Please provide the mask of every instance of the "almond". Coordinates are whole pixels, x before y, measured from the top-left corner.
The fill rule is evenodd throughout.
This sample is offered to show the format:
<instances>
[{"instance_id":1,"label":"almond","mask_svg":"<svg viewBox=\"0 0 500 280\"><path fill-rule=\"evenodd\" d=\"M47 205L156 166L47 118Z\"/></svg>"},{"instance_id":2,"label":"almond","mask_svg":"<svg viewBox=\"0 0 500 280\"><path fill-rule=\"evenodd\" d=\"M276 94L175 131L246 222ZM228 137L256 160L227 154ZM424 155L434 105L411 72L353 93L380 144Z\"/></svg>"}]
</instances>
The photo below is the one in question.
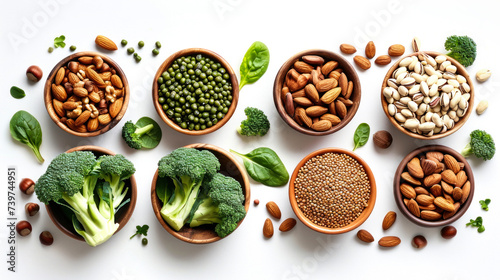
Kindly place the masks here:
<instances>
[{"instance_id":1,"label":"almond","mask_svg":"<svg viewBox=\"0 0 500 280\"><path fill-rule=\"evenodd\" d=\"M338 100L337 100L333 103L335 103L335 109L337 114L340 119L344 119L346 117L347 113L347 109L344 103Z\"/></svg>"},{"instance_id":2,"label":"almond","mask_svg":"<svg viewBox=\"0 0 500 280\"><path fill-rule=\"evenodd\" d=\"M328 73L328 77L331 78L333 78L337 80L340 78L340 74L342 73L335 71L331 71L329 75Z\"/></svg>"},{"instance_id":3,"label":"almond","mask_svg":"<svg viewBox=\"0 0 500 280\"><path fill-rule=\"evenodd\" d=\"M345 107L350 107L354 105L354 102L352 100L348 99L347 99L344 97L338 97L337 99L339 100L347 106Z\"/></svg>"},{"instance_id":4,"label":"almond","mask_svg":"<svg viewBox=\"0 0 500 280\"><path fill-rule=\"evenodd\" d=\"M456 213L460 207L460 202L456 202L452 205L454 205L454 211L450 212L446 211L442 214L443 218L444 219L448 219L452 217L452 216L456 214Z\"/></svg>"},{"instance_id":5,"label":"almond","mask_svg":"<svg viewBox=\"0 0 500 280\"><path fill-rule=\"evenodd\" d=\"M90 117L91 113L90 111L86 110L81 113L75 121L75 126L77 127L82 125L85 124Z\"/></svg>"},{"instance_id":6,"label":"almond","mask_svg":"<svg viewBox=\"0 0 500 280\"><path fill-rule=\"evenodd\" d=\"M98 35L95 40L96 45L106 50L112 51L118 49L116 44L110 39L102 35Z\"/></svg>"},{"instance_id":7,"label":"almond","mask_svg":"<svg viewBox=\"0 0 500 280\"><path fill-rule=\"evenodd\" d=\"M328 108L321 106L312 106L307 108L306 107L306 111L307 115L313 118L315 117L319 117L324 114L328 112Z\"/></svg>"},{"instance_id":8,"label":"almond","mask_svg":"<svg viewBox=\"0 0 500 280\"><path fill-rule=\"evenodd\" d=\"M341 92L341 88L340 87L336 87L332 89L323 94L323 95L320 100L325 104L329 104L333 102L339 96Z\"/></svg>"},{"instance_id":9,"label":"almond","mask_svg":"<svg viewBox=\"0 0 500 280\"><path fill-rule=\"evenodd\" d=\"M307 98L314 103L318 103L320 99L319 94L314 85L315 84L307 84L304 89L305 93Z\"/></svg>"},{"instance_id":10,"label":"almond","mask_svg":"<svg viewBox=\"0 0 500 280\"><path fill-rule=\"evenodd\" d=\"M400 238L395 236L384 236L386 237L382 237L378 242L379 246L386 247L394 247L400 244L401 242Z\"/></svg>"},{"instance_id":11,"label":"almond","mask_svg":"<svg viewBox=\"0 0 500 280\"><path fill-rule=\"evenodd\" d=\"M392 60L390 56L388 55L379 55L375 60L375 64L382 66L384 66L390 64Z\"/></svg>"},{"instance_id":12,"label":"almond","mask_svg":"<svg viewBox=\"0 0 500 280\"><path fill-rule=\"evenodd\" d=\"M109 114L103 114L98 116L98 120L101 125L104 126L110 123L112 119L111 118Z\"/></svg>"},{"instance_id":13,"label":"almond","mask_svg":"<svg viewBox=\"0 0 500 280\"><path fill-rule=\"evenodd\" d=\"M269 218L267 218L264 223L263 229L263 233L264 237L269 238L271 238L273 236L274 232L274 230L272 222Z\"/></svg>"},{"instance_id":14,"label":"almond","mask_svg":"<svg viewBox=\"0 0 500 280\"><path fill-rule=\"evenodd\" d=\"M67 101L63 103L62 104L62 108L65 110L73 110L77 108L80 104L76 102L71 101Z\"/></svg>"},{"instance_id":15,"label":"almond","mask_svg":"<svg viewBox=\"0 0 500 280\"><path fill-rule=\"evenodd\" d=\"M450 169L445 169L441 174L443 182L444 181L452 185L456 185L457 183L457 178L454 172Z\"/></svg>"},{"instance_id":16,"label":"almond","mask_svg":"<svg viewBox=\"0 0 500 280\"><path fill-rule=\"evenodd\" d=\"M455 186L461 188L465 183L468 179L468 178L465 171L463 170L462 170L458 172L456 176L457 178L457 182Z\"/></svg>"},{"instance_id":17,"label":"almond","mask_svg":"<svg viewBox=\"0 0 500 280\"><path fill-rule=\"evenodd\" d=\"M303 97L307 96L305 94L305 90L303 89L296 91L292 93L291 93L293 98L299 97ZM286 93L290 92L288 91L283 94L286 95Z\"/></svg>"},{"instance_id":18,"label":"almond","mask_svg":"<svg viewBox=\"0 0 500 280\"><path fill-rule=\"evenodd\" d=\"M435 159L439 162L443 161L444 157L444 156L441 152L435 151L430 151L432 152L427 152L426 154L426 158L431 159L429 158L433 158Z\"/></svg>"},{"instance_id":19,"label":"almond","mask_svg":"<svg viewBox=\"0 0 500 280\"><path fill-rule=\"evenodd\" d=\"M412 177L419 178L424 178L424 173L422 168L420 164L420 159L417 157L415 157L407 163L407 168Z\"/></svg>"},{"instance_id":20,"label":"almond","mask_svg":"<svg viewBox=\"0 0 500 280\"><path fill-rule=\"evenodd\" d=\"M297 71L298 72L303 74L306 73L311 73L311 72L314 68L314 67L305 62L301 61L296 61L293 66Z\"/></svg>"},{"instance_id":21,"label":"almond","mask_svg":"<svg viewBox=\"0 0 500 280\"><path fill-rule=\"evenodd\" d=\"M400 185L400 190L403 196L407 198L411 199L416 197L416 193L413 187L407 184L404 183Z\"/></svg>"},{"instance_id":22,"label":"almond","mask_svg":"<svg viewBox=\"0 0 500 280\"><path fill-rule=\"evenodd\" d=\"M53 97L58 100L62 102L64 102L67 98L67 94L63 86L61 85L52 84L51 86L52 92Z\"/></svg>"},{"instance_id":23,"label":"almond","mask_svg":"<svg viewBox=\"0 0 500 280\"><path fill-rule=\"evenodd\" d=\"M460 171L460 166L458 163L458 161L452 156L447 154L445 155L444 156L444 162L447 168L451 170L456 174Z\"/></svg>"},{"instance_id":24,"label":"almond","mask_svg":"<svg viewBox=\"0 0 500 280\"><path fill-rule=\"evenodd\" d=\"M340 47L340 51L345 54L353 54L357 51L355 47L353 45L347 44L341 44Z\"/></svg>"},{"instance_id":25,"label":"almond","mask_svg":"<svg viewBox=\"0 0 500 280\"><path fill-rule=\"evenodd\" d=\"M401 174L401 178L409 183L413 184L414 185L421 185L421 182L417 179L412 177L410 173L408 172L404 172Z\"/></svg>"},{"instance_id":26,"label":"almond","mask_svg":"<svg viewBox=\"0 0 500 280\"><path fill-rule=\"evenodd\" d=\"M430 189L430 193L436 197L440 196L444 193L442 193L442 189L441 185L437 184L435 185L433 185Z\"/></svg>"},{"instance_id":27,"label":"almond","mask_svg":"<svg viewBox=\"0 0 500 280\"><path fill-rule=\"evenodd\" d=\"M421 216L421 213L418 204L414 199L410 199L407 204L407 207L408 209L414 216L419 217Z\"/></svg>"},{"instance_id":28,"label":"almond","mask_svg":"<svg viewBox=\"0 0 500 280\"><path fill-rule=\"evenodd\" d=\"M101 99L99 93L97 92L91 92L88 96L91 101L95 103L99 103Z\"/></svg>"},{"instance_id":29,"label":"almond","mask_svg":"<svg viewBox=\"0 0 500 280\"><path fill-rule=\"evenodd\" d=\"M66 113L64 109L63 103L60 101L56 99L53 99L52 101L54 109L54 110L59 117L64 117Z\"/></svg>"},{"instance_id":30,"label":"almond","mask_svg":"<svg viewBox=\"0 0 500 280\"><path fill-rule=\"evenodd\" d=\"M425 158L421 160L421 166L424 173L424 175L428 175L433 174L437 167L437 163L435 161L428 159Z\"/></svg>"},{"instance_id":31,"label":"almond","mask_svg":"<svg viewBox=\"0 0 500 280\"><path fill-rule=\"evenodd\" d=\"M103 72L99 74L100 76L103 80L104 81L111 81L111 78L113 74L112 73L108 71L109 72ZM118 75L117 77L119 78Z\"/></svg>"},{"instance_id":32,"label":"almond","mask_svg":"<svg viewBox=\"0 0 500 280\"><path fill-rule=\"evenodd\" d=\"M348 85L348 80L346 75L344 74L346 73L341 73L338 82L341 89L342 96L346 96L347 95Z\"/></svg>"},{"instance_id":33,"label":"almond","mask_svg":"<svg viewBox=\"0 0 500 280\"><path fill-rule=\"evenodd\" d=\"M430 187L441 182L441 178L442 179L440 174L432 174L426 177L425 177L423 182L425 187Z\"/></svg>"},{"instance_id":34,"label":"almond","mask_svg":"<svg viewBox=\"0 0 500 280\"><path fill-rule=\"evenodd\" d=\"M284 104L285 110L288 115L293 118L295 113L294 101L293 100L292 96L290 92L288 92L285 96L285 100Z\"/></svg>"},{"instance_id":35,"label":"almond","mask_svg":"<svg viewBox=\"0 0 500 280\"><path fill-rule=\"evenodd\" d=\"M370 243L374 241L372 234L371 234L366 230L365 230L362 229L357 232L357 238L362 241L368 243Z\"/></svg>"},{"instance_id":36,"label":"almond","mask_svg":"<svg viewBox=\"0 0 500 280\"><path fill-rule=\"evenodd\" d=\"M333 127L341 122L341 119L337 116L333 114L327 113L320 117L320 120L329 120Z\"/></svg>"},{"instance_id":37,"label":"almond","mask_svg":"<svg viewBox=\"0 0 500 280\"><path fill-rule=\"evenodd\" d=\"M325 131L329 130L332 126L332 124L330 121L326 120L323 119L313 123L311 127L313 130L318 131Z\"/></svg>"},{"instance_id":38,"label":"almond","mask_svg":"<svg viewBox=\"0 0 500 280\"><path fill-rule=\"evenodd\" d=\"M63 80L65 76L65 70L62 66L56 73L56 75L54 81L56 85L60 85Z\"/></svg>"},{"instance_id":39,"label":"almond","mask_svg":"<svg viewBox=\"0 0 500 280\"><path fill-rule=\"evenodd\" d=\"M75 74L71 72L68 75L68 81L73 85L81 81L79 77Z\"/></svg>"},{"instance_id":40,"label":"almond","mask_svg":"<svg viewBox=\"0 0 500 280\"><path fill-rule=\"evenodd\" d=\"M442 214L439 213L435 211L429 210L423 210L422 212L421 210L420 216L422 219L432 221L438 220L442 218Z\"/></svg>"},{"instance_id":41,"label":"almond","mask_svg":"<svg viewBox=\"0 0 500 280\"><path fill-rule=\"evenodd\" d=\"M87 65L92 63L93 61L93 57L87 56L81 56L83 57L79 57L78 60L80 63L85 64Z\"/></svg>"},{"instance_id":42,"label":"almond","mask_svg":"<svg viewBox=\"0 0 500 280\"><path fill-rule=\"evenodd\" d=\"M339 82L335 79L331 78L328 78L320 81L316 84L316 88L318 92L326 92L331 89L337 87L338 83Z\"/></svg>"},{"instance_id":43,"label":"almond","mask_svg":"<svg viewBox=\"0 0 500 280\"><path fill-rule=\"evenodd\" d=\"M101 56L96 55L96 56L93 57L93 59L92 63L95 65L96 69L101 69L104 63L104 62Z\"/></svg>"},{"instance_id":44,"label":"almond","mask_svg":"<svg viewBox=\"0 0 500 280\"><path fill-rule=\"evenodd\" d=\"M348 84L346 95L344 96L347 100L348 99L351 97L354 87L354 85L352 81L349 81Z\"/></svg>"},{"instance_id":45,"label":"almond","mask_svg":"<svg viewBox=\"0 0 500 280\"><path fill-rule=\"evenodd\" d=\"M73 94L79 97L84 98L88 96L88 92L85 88L81 87L75 87L73 90Z\"/></svg>"},{"instance_id":46,"label":"almond","mask_svg":"<svg viewBox=\"0 0 500 280\"><path fill-rule=\"evenodd\" d=\"M416 200L419 205L428 206L434 203L434 198L428 195L422 194L421 195L417 195Z\"/></svg>"},{"instance_id":47,"label":"almond","mask_svg":"<svg viewBox=\"0 0 500 280\"><path fill-rule=\"evenodd\" d=\"M333 61L329 61L323 65L321 69L321 73L325 76L327 76L328 75L338 67L338 63L339 62L331 60Z\"/></svg>"},{"instance_id":48,"label":"almond","mask_svg":"<svg viewBox=\"0 0 500 280\"><path fill-rule=\"evenodd\" d=\"M448 201L443 197L440 196L435 198L433 204L434 202L434 205L444 210L445 211L451 212L454 211L454 207L453 204Z\"/></svg>"},{"instance_id":49,"label":"almond","mask_svg":"<svg viewBox=\"0 0 500 280\"><path fill-rule=\"evenodd\" d=\"M314 104L309 98L305 97L296 97L298 98L293 98L293 102L300 106L307 107L313 106Z\"/></svg>"},{"instance_id":50,"label":"almond","mask_svg":"<svg viewBox=\"0 0 500 280\"><path fill-rule=\"evenodd\" d=\"M67 119L66 124L71 130L78 132L83 133L87 132L86 126L84 125L76 126L75 124L75 120L71 119Z\"/></svg>"},{"instance_id":51,"label":"almond","mask_svg":"<svg viewBox=\"0 0 500 280\"><path fill-rule=\"evenodd\" d=\"M373 41L369 41L366 46L365 49L365 53L366 57L370 59L374 57L376 53L376 49L375 45Z\"/></svg>"},{"instance_id":52,"label":"almond","mask_svg":"<svg viewBox=\"0 0 500 280\"><path fill-rule=\"evenodd\" d=\"M271 201L266 204L266 207L270 215L275 218L279 220L281 217L281 213L280 209L276 203L272 201Z\"/></svg>"},{"instance_id":53,"label":"almond","mask_svg":"<svg viewBox=\"0 0 500 280\"><path fill-rule=\"evenodd\" d=\"M123 98L119 98L113 103L109 106L109 113L111 117L111 118L115 118L118 115L122 108L123 104Z\"/></svg>"},{"instance_id":54,"label":"almond","mask_svg":"<svg viewBox=\"0 0 500 280\"><path fill-rule=\"evenodd\" d=\"M369 69L371 66L371 65L370 61L366 58L362 56L357 55L357 56L353 57L355 58L353 59L355 64L362 69L365 70Z\"/></svg>"},{"instance_id":55,"label":"almond","mask_svg":"<svg viewBox=\"0 0 500 280\"><path fill-rule=\"evenodd\" d=\"M88 120L87 125L87 130L89 131L93 131L97 130L99 126L99 122L97 118L92 118Z\"/></svg>"},{"instance_id":56,"label":"almond","mask_svg":"<svg viewBox=\"0 0 500 280\"><path fill-rule=\"evenodd\" d=\"M437 209L435 205L434 204L430 204L426 206L422 205L419 204L418 206L421 211L424 210L429 210L433 211Z\"/></svg>"},{"instance_id":57,"label":"almond","mask_svg":"<svg viewBox=\"0 0 500 280\"><path fill-rule=\"evenodd\" d=\"M453 189L452 196L455 201L460 201L463 193L462 189L458 187L456 187Z\"/></svg>"},{"instance_id":58,"label":"almond","mask_svg":"<svg viewBox=\"0 0 500 280\"><path fill-rule=\"evenodd\" d=\"M441 183L442 189L445 194L450 194L448 195L452 194L453 190L453 187L447 183L443 181Z\"/></svg>"},{"instance_id":59,"label":"almond","mask_svg":"<svg viewBox=\"0 0 500 280\"><path fill-rule=\"evenodd\" d=\"M312 55L304 55L306 56L302 56L302 60L307 63L309 64L316 65L320 65L324 64L324 58L320 57L322 56Z\"/></svg>"},{"instance_id":60,"label":"almond","mask_svg":"<svg viewBox=\"0 0 500 280\"><path fill-rule=\"evenodd\" d=\"M301 122L307 126L307 127L311 127L312 125L312 119L308 116L307 115L304 108L300 107L297 107L296 111L295 109L295 115L300 121Z\"/></svg>"},{"instance_id":61,"label":"almond","mask_svg":"<svg viewBox=\"0 0 500 280\"><path fill-rule=\"evenodd\" d=\"M418 197L418 195L428 195L430 194L428 190L422 187L415 187L414 189Z\"/></svg>"},{"instance_id":62,"label":"almond","mask_svg":"<svg viewBox=\"0 0 500 280\"><path fill-rule=\"evenodd\" d=\"M88 78L93 81L99 86L101 86L105 84L104 81L100 75L94 70L88 67L86 73Z\"/></svg>"},{"instance_id":63,"label":"almond","mask_svg":"<svg viewBox=\"0 0 500 280\"><path fill-rule=\"evenodd\" d=\"M405 47L403 45L399 44L393 44L395 45L391 45L388 50L388 54L391 56L399 56L403 55L405 51Z\"/></svg>"},{"instance_id":64,"label":"almond","mask_svg":"<svg viewBox=\"0 0 500 280\"><path fill-rule=\"evenodd\" d=\"M293 229L297 222L294 218L287 218L287 219L283 221L279 227L279 230L282 232L286 232L291 230L292 229Z\"/></svg>"},{"instance_id":65,"label":"almond","mask_svg":"<svg viewBox=\"0 0 500 280\"><path fill-rule=\"evenodd\" d=\"M470 191L470 181L467 181L462 187L462 196L460 202L462 204L466 202L468 197L469 197Z\"/></svg>"},{"instance_id":66,"label":"almond","mask_svg":"<svg viewBox=\"0 0 500 280\"><path fill-rule=\"evenodd\" d=\"M383 220L382 225L383 230L387 230L388 229L393 225L397 217L397 214L393 211L389 211L385 216Z\"/></svg>"}]
</instances>

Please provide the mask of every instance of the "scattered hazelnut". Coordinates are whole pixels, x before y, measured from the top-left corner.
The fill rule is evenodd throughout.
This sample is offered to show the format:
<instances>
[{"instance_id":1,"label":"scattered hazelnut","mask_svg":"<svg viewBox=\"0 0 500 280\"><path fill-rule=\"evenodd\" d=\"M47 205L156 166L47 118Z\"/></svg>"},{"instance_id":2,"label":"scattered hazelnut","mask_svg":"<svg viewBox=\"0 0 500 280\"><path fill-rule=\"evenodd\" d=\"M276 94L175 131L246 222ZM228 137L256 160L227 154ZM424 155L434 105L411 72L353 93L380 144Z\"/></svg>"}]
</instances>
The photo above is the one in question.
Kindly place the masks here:
<instances>
[{"instance_id":1,"label":"scattered hazelnut","mask_svg":"<svg viewBox=\"0 0 500 280\"><path fill-rule=\"evenodd\" d=\"M420 249L424 248L427 244L427 241L425 237L421 235L418 235L414 237L412 241L412 246L415 248Z\"/></svg>"},{"instance_id":2,"label":"scattered hazelnut","mask_svg":"<svg viewBox=\"0 0 500 280\"><path fill-rule=\"evenodd\" d=\"M24 236L26 236L30 234L32 230L32 226L31 225L28 221L22 220L23 221L19 221L16 225L16 229L19 235Z\"/></svg>"},{"instance_id":3,"label":"scattered hazelnut","mask_svg":"<svg viewBox=\"0 0 500 280\"><path fill-rule=\"evenodd\" d=\"M36 66L37 65L32 65L27 69L26 74L29 80L33 82L37 82L42 78L43 74L43 72L40 67Z\"/></svg>"},{"instance_id":4,"label":"scattered hazelnut","mask_svg":"<svg viewBox=\"0 0 500 280\"><path fill-rule=\"evenodd\" d=\"M257 199L254 200L254 205L257 205L255 206L259 205L260 201Z\"/></svg>"},{"instance_id":5,"label":"scattered hazelnut","mask_svg":"<svg viewBox=\"0 0 500 280\"><path fill-rule=\"evenodd\" d=\"M35 184L34 181L28 178L23 178L25 179L22 179L19 185L20 190L24 193L28 195L30 195L34 193L34 188Z\"/></svg>"},{"instance_id":6,"label":"scattered hazelnut","mask_svg":"<svg viewBox=\"0 0 500 280\"><path fill-rule=\"evenodd\" d=\"M39 238L40 242L44 245L48 246L53 244L53 238L52 234L48 231L44 231L40 234Z\"/></svg>"},{"instance_id":7,"label":"scattered hazelnut","mask_svg":"<svg viewBox=\"0 0 500 280\"><path fill-rule=\"evenodd\" d=\"M36 203L35 203L29 202L31 203L27 203L25 206L26 213L30 216L34 216L35 215L39 212L40 208L40 206Z\"/></svg>"},{"instance_id":8,"label":"scattered hazelnut","mask_svg":"<svg viewBox=\"0 0 500 280\"><path fill-rule=\"evenodd\" d=\"M445 226L441 231L441 236L446 239L450 239L454 237L457 233L457 231L455 227L451 226Z\"/></svg>"},{"instance_id":9,"label":"scattered hazelnut","mask_svg":"<svg viewBox=\"0 0 500 280\"><path fill-rule=\"evenodd\" d=\"M393 139L391 134L387 131L383 130L380 130L373 135L373 140L375 145L380 148L385 149L389 147L392 143Z\"/></svg>"}]
</instances>

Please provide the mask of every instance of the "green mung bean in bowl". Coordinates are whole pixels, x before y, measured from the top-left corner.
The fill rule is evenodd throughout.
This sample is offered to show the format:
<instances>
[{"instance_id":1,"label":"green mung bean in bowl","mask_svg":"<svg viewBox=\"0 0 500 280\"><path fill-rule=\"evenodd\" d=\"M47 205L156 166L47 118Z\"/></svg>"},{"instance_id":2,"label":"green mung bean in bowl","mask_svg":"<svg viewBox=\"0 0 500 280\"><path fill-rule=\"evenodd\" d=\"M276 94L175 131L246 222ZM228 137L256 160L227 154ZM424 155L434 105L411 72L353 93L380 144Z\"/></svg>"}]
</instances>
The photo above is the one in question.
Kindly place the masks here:
<instances>
[{"instance_id":1,"label":"green mung bean in bowl","mask_svg":"<svg viewBox=\"0 0 500 280\"><path fill-rule=\"evenodd\" d=\"M300 221L313 230L327 234L338 234L348 232L360 226L369 216L374 208L376 197L376 186L375 179L371 170L367 163L352 151L339 148L324 148L311 153L301 160L292 174L289 185L289 197L292 208Z\"/></svg>"},{"instance_id":2,"label":"green mung bean in bowl","mask_svg":"<svg viewBox=\"0 0 500 280\"><path fill-rule=\"evenodd\" d=\"M153 82L153 102L157 112L165 123L178 132L190 135L201 135L213 132L223 126L233 114L237 105L239 94L238 81L234 72L228 62L215 52L200 48L192 48L179 51L168 57L158 69Z\"/></svg>"}]
</instances>

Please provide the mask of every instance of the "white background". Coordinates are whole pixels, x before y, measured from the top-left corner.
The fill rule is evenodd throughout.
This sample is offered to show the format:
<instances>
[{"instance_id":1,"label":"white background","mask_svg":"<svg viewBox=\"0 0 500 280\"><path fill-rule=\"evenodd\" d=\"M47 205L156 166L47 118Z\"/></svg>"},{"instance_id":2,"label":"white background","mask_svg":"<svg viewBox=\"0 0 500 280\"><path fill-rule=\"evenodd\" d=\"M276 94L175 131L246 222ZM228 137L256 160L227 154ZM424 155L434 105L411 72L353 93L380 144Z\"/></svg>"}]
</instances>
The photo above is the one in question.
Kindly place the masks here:
<instances>
[{"instance_id":1,"label":"white background","mask_svg":"<svg viewBox=\"0 0 500 280\"><path fill-rule=\"evenodd\" d=\"M498 12L492 1L413 1L393 0L371 1L267 1L258 0L160 1L86 1L38 0L5 2L0 12L1 43L0 70L1 115L0 130L1 155L0 174L0 270L3 279L176 279L399 279L404 278L447 279L496 278L500 271L498 263L500 200L498 177L499 156L488 162L470 159L476 181L474 200L467 213L454 224L459 234L452 240L441 239L438 228L422 228L411 223L398 211L392 194L392 179L396 168L403 156L419 146L436 143L460 150L466 145L471 131L477 128L488 130L499 142L498 117L499 108L498 29ZM288 186L271 188L252 181L251 198L262 201L257 207L252 204L242 225L226 239L209 245L191 245L174 238L161 227L153 213L150 200L151 181L159 159L177 147L198 142L214 144L226 149L248 152L257 147L266 146L276 150L291 174L297 163L310 152L325 147L353 148L353 132L360 122L368 122L373 133L384 128L394 135L394 143L387 151L376 148L371 140L356 152L372 167L377 183L377 201L371 216L361 227L370 231L376 240L385 235L397 235L403 240L400 246L387 250L375 244L362 244L355 238L356 230L335 237L317 233L299 223L293 231L283 234L277 231L269 241L262 237L262 226L267 214L264 204L272 199L281 207L284 218L294 217L288 198ZM476 62L467 69L472 77L479 69L488 68L494 73L485 84L474 83L477 103L486 98L491 106L481 117L473 113L467 123L455 134L436 141L417 141L395 130L386 118L380 104L380 86L388 67L373 66L367 71L358 70L362 88L362 100L358 112L349 125L333 135L313 137L298 133L283 122L275 109L272 97L273 80L282 63L295 53L308 49L321 48L338 52L340 43L354 44L362 55L366 41L374 40L378 55L385 54L390 44L401 43L411 52L411 40L415 35L422 40L422 49L444 52L445 37L456 34L471 36L479 46ZM51 159L68 148L85 144L98 145L126 155L137 167L138 198L135 212L125 228L104 244L94 248L65 236L53 225L44 208L37 217L29 218L35 231L29 237L17 237L17 273L8 272L6 262L8 230L6 226L7 166L18 167L18 180L25 177L35 180L44 172ZM153 108L151 90L154 74L162 61L175 51L191 47L203 47L221 54L237 72L246 49L257 39L269 46L271 61L267 72L257 83L243 87L236 113L223 128L207 136L191 137L175 132L162 122ZM103 135L85 139L69 135L55 125L46 112L42 97L44 81L29 85L24 72L31 64L40 65L46 76L58 61L70 54L69 45L76 45L79 51L96 49L94 38L100 34L108 36L119 45L119 50L109 54L124 70L129 81L132 95L124 118L117 127ZM43 130L42 154L47 161L40 165L30 150L14 141L9 134L8 121L15 112L22 109L29 111L39 120ZM147 151L135 151L126 146L120 137L121 127L126 120L136 120L143 116L150 116L160 123L164 137L157 148ZM260 107L269 117L272 127L269 134L261 138L244 138L234 132L244 117L243 109L248 106ZM124 38L138 50L136 43L142 39L147 45L139 51L143 61L137 64L119 43ZM139 238L129 240L137 225L149 224L149 245L142 246ZM25 219L24 203L37 200L35 195L28 197L17 191L17 219ZM381 228L382 218L390 209L399 213L395 225L385 233ZM429 244L423 251L412 248L410 242L415 234L425 234ZM469 219L483 216L486 231L481 234L465 225ZM42 230L50 230L56 239L49 248L40 244L37 237ZM61 33L66 36L67 47L48 54L47 49ZM15 84L27 92L25 99L15 100L9 94L9 88ZM481 210L478 200L492 198L489 212ZM150 55L156 41L161 41L162 47L157 58ZM351 62L353 56L344 56ZM275 230L280 222L274 221Z\"/></svg>"}]
</instances>

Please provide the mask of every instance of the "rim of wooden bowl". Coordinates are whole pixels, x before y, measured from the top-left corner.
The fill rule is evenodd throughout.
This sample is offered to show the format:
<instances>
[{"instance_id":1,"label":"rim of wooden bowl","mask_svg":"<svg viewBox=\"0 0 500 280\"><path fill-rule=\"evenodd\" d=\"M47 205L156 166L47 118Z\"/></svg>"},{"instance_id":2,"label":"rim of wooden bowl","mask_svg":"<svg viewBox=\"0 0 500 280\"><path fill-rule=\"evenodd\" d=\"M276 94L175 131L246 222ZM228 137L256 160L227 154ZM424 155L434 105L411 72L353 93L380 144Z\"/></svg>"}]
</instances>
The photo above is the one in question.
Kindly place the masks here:
<instances>
[{"instance_id":1,"label":"rim of wooden bowl","mask_svg":"<svg viewBox=\"0 0 500 280\"><path fill-rule=\"evenodd\" d=\"M154 213L159 222L166 231L178 239L188 243L197 244L203 244L212 243L224 239L217 235L213 229L214 225L204 225L193 228L184 225L180 231L176 231L168 225L162 217L160 211L163 205L156 193L156 185L158 177L158 168L154 175L151 188L151 201ZM208 150L215 153L213 154L220 159L224 157L233 164L233 166L225 165L221 165L221 168L225 166L229 171L220 172L224 174L224 175L234 177L234 174L229 173L238 171L240 179L234 178L239 181L242 187L245 198L244 207L248 215L248 213L250 202L250 183L244 168L236 158L229 152L219 147L213 145L200 143L183 146L189 148L195 148L201 150ZM238 224L239 227L245 218L243 218Z\"/></svg>"},{"instance_id":2,"label":"rim of wooden bowl","mask_svg":"<svg viewBox=\"0 0 500 280\"><path fill-rule=\"evenodd\" d=\"M310 49L298 53L289 58L281 67L276 76L273 89L273 96L276 109L283 120L291 127L297 131L309 135L319 136L331 134L342 129L344 127L350 122L357 112L361 99L361 86L358 74L354 67L344 58L339 54L331 51L320 49ZM287 114L283 105L281 96L281 92L287 72L292 68L294 62L301 58L303 55L318 55L326 59L338 61L339 65L338 68L342 68L348 79L348 80L353 82L353 92L350 99L353 103L344 119L338 124L326 131L315 131L311 129L303 127L296 123L294 119Z\"/></svg>"},{"instance_id":3,"label":"rim of wooden bowl","mask_svg":"<svg viewBox=\"0 0 500 280\"><path fill-rule=\"evenodd\" d=\"M372 212L376 201L376 182L373 173L368 165L360 156L349 150L331 147L317 150L309 154L298 163L289 181L289 198L292 209L300 221L308 227L318 232L328 234L341 234L355 229L365 222ZM329 228L317 225L305 216L298 206L295 196L294 184L300 169L307 161L316 156L327 153L345 154L353 158L362 165L367 175L370 182L370 197L368 201L368 205L357 219L348 225L340 228Z\"/></svg>"},{"instance_id":4,"label":"rim of wooden bowl","mask_svg":"<svg viewBox=\"0 0 500 280\"><path fill-rule=\"evenodd\" d=\"M438 52L432 51L420 51L422 52L417 52L404 56L395 62L388 71L384 78L381 89L381 101L384 112L391 123L397 130L402 132L407 135L414 138L424 140L433 140L442 138L452 134L460 129L465 123L468 119L473 110L474 104L474 98L475 94L474 89L473 82L464 66L454 59L444 54ZM397 122L394 117L390 116L387 106L388 106L388 102L383 95L383 91L387 84L387 80L391 77L393 72L399 67L399 63L405 58L413 56L420 53L425 53L433 57L440 55L444 55L452 64L458 68L456 73L465 77L470 87L470 94L469 105L466 114L456 123L452 129L448 130L444 133L435 134L431 136L426 136L411 132L405 129L401 126Z\"/></svg>"},{"instance_id":5,"label":"rim of wooden bowl","mask_svg":"<svg viewBox=\"0 0 500 280\"><path fill-rule=\"evenodd\" d=\"M158 69L155 75L153 82L152 93L153 103L156 110L161 119L170 127L176 131L182 133L189 135L204 135L215 131L222 127L232 116L236 109L239 97L239 84L235 72L227 61L220 55L210 50L202 48L188 48L176 52L167 58ZM230 106L224 118L217 122L217 124L203 130L196 130L182 129L179 125L169 118L163 110L158 100L159 99L158 92L158 79L165 70L178 58L183 56L194 55L197 54L201 54L221 63L226 70L230 77L231 83L233 88L232 93L233 98Z\"/></svg>"},{"instance_id":6,"label":"rim of wooden bowl","mask_svg":"<svg viewBox=\"0 0 500 280\"><path fill-rule=\"evenodd\" d=\"M112 59L102 53L90 51L84 51L69 55L56 64L49 74L46 81L44 89L44 101L46 109L50 117L57 126L68 133L76 136L85 137L91 137L100 135L110 130L120 122L124 115L127 109L130 97L129 83L121 67ZM96 55L100 56L108 65L116 70L117 75L121 78L123 85L123 99L124 97L122 108L116 117L112 119L110 123L98 130L90 132L78 132L71 129L64 123L60 121L60 118L55 111L52 102L51 85L57 72L60 67L67 65L68 62L77 60L77 58L84 56L96 56Z\"/></svg>"},{"instance_id":7,"label":"rim of wooden bowl","mask_svg":"<svg viewBox=\"0 0 500 280\"><path fill-rule=\"evenodd\" d=\"M449 147L441 145L428 145L426 146L420 147L414 150L404 157L395 172L393 188L396 203L399 209L408 220L420 226L427 227L436 227L451 224L463 216L468 209L473 199L475 187L474 177L472 169L466 159L458 152ZM401 182L401 175L406 166L407 163L414 157L430 151L438 151L443 153L452 155L459 162L464 163L464 169L470 182L470 193L468 198L464 205L462 205L455 215L450 218L445 220L431 221L424 220L411 214L404 204L402 195L399 189Z\"/></svg>"},{"instance_id":8,"label":"rim of wooden bowl","mask_svg":"<svg viewBox=\"0 0 500 280\"><path fill-rule=\"evenodd\" d=\"M75 231L70 220L69 220L61 213L57 211L59 206L55 203L52 202L45 205L47 211L50 218L57 228L66 235L74 239L85 242L84 238ZM117 233L126 225L133 213L136 205L137 195L137 186L134 174L129 179L129 193L126 197L130 197L130 202L117 212L114 221L120 225L113 235ZM68 153L76 151L92 151L96 156L105 155L116 155L112 151L102 147L90 145L85 145L71 148L64 153Z\"/></svg>"}]
</instances>

